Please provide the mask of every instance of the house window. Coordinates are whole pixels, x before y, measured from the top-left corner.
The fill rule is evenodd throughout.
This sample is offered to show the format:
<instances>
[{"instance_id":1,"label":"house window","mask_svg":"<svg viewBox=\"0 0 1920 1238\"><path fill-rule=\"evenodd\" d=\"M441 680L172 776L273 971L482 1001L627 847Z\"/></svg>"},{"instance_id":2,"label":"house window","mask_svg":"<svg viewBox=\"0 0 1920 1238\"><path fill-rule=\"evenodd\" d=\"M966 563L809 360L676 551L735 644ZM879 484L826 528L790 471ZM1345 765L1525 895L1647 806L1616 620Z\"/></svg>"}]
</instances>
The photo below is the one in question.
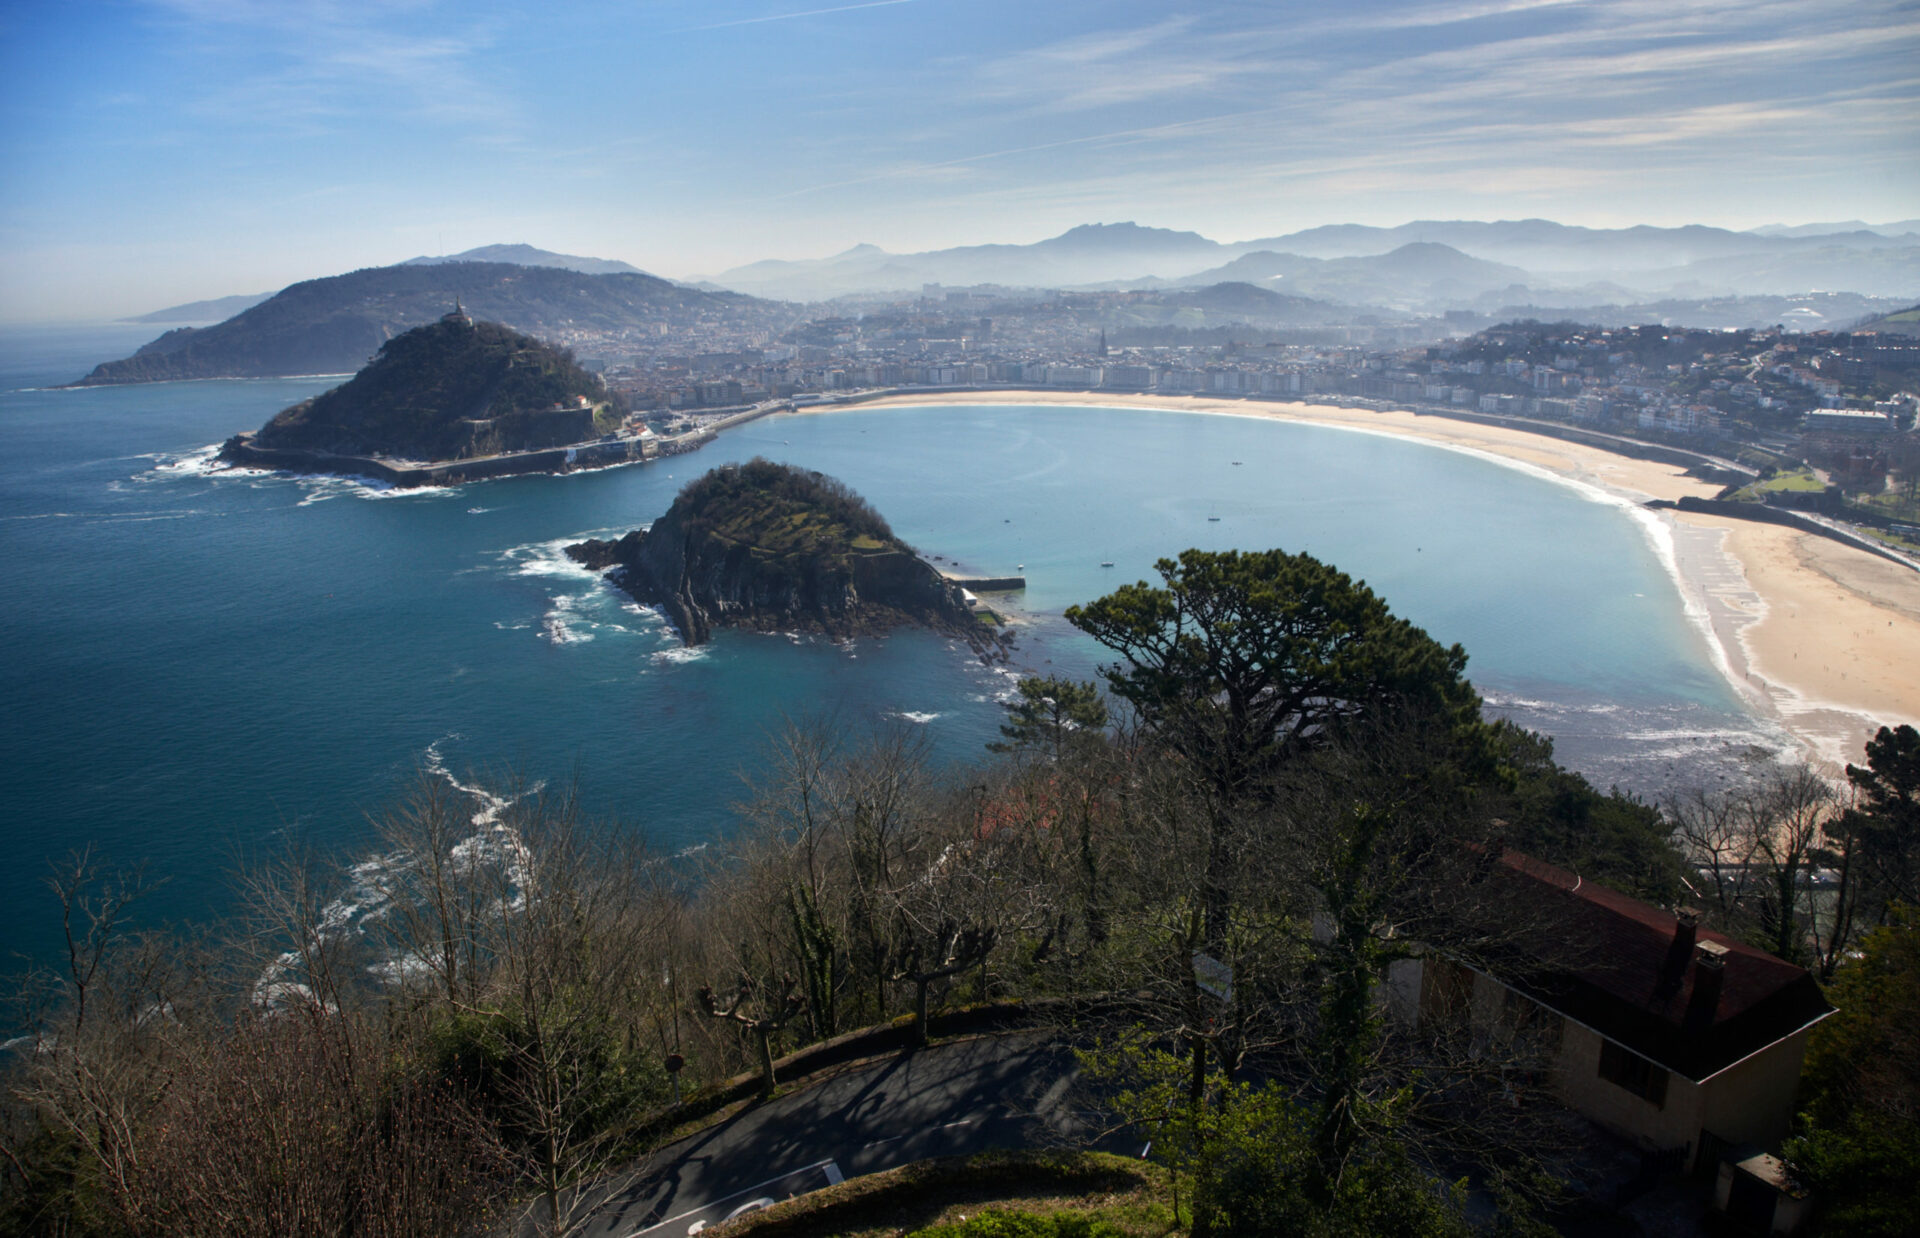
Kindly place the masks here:
<instances>
[{"instance_id":1,"label":"house window","mask_svg":"<svg viewBox=\"0 0 1920 1238\"><path fill-rule=\"evenodd\" d=\"M1598 1074L1605 1079L1658 1107L1663 1107L1668 1085L1668 1071L1610 1041L1603 1041L1599 1061Z\"/></svg>"}]
</instances>

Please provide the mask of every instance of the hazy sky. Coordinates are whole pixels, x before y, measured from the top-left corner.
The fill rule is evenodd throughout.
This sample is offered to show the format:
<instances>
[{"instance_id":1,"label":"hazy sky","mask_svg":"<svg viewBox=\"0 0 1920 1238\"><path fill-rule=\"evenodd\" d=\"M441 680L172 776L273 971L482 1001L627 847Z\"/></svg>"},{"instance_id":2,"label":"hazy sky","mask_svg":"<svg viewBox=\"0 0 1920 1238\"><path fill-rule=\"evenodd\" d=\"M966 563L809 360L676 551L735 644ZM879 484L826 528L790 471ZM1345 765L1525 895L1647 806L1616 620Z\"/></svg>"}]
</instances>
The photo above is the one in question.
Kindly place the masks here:
<instances>
[{"instance_id":1,"label":"hazy sky","mask_svg":"<svg viewBox=\"0 0 1920 1238\"><path fill-rule=\"evenodd\" d=\"M1473 0L1161 5L1118 0L670 0L520 5L420 0L0 0L0 319L105 317L500 241L621 259L668 276L708 273L752 258L821 256L864 241L899 250L1042 238L1082 222L1133 220L1237 241L1324 223L1539 216L1587 225L1895 220L1920 216L1920 4L1910 0Z\"/></svg>"}]
</instances>

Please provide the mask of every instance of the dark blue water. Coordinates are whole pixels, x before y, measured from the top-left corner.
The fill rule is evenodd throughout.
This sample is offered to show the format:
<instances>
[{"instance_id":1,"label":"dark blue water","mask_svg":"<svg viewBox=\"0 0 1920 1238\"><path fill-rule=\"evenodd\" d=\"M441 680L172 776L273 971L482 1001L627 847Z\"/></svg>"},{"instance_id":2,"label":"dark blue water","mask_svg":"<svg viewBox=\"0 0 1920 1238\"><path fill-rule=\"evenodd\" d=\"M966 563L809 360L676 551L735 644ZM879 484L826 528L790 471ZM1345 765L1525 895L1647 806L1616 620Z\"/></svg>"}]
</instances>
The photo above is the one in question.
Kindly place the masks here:
<instances>
[{"instance_id":1,"label":"dark blue water","mask_svg":"<svg viewBox=\"0 0 1920 1238\"><path fill-rule=\"evenodd\" d=\"M224 899L223 872L237 854L294 841L351 853L368 839L366 820L428 761L455 775L575 783L589 809L648 830L666 847L689 846L724 830L768 733L785 716L830 716L851 734L885 723L924 726L941 759L971 759L994 734L1010 679L951 641L912 631L852 643L731 633L688 653L662 624L563 559L566 542L630 529L662 513L684 481L711 466L760 454L831 472L868 496L910 543L972 571L1029 576L1017 667L1090 676L1102 652L1058 619L1063 608L1149 574L1154 560L1189 546L1304 549L1368 581L1401 614L1469 650L1474 682L1507 713L1559 736L1561 756L1602 782L1652 789L1730 740L1758 733L1712 663L1645 531L1626 509L1472 456L1371 435L1261 421L1124 410L960 407L774 417L731 432L696 456L593 474L510 479L426 493L380 493L350 482L207 472L204 449L332 381L234 381L70 391L32 389L126 352L141 330L0 335L0 456L0 631L6 651L0 678L0 938L16 951L43 957L55 940L41 881L48 860L81 845L172 879L149 906L152 917L204 916Z\"/></svg>"}]
</instances>

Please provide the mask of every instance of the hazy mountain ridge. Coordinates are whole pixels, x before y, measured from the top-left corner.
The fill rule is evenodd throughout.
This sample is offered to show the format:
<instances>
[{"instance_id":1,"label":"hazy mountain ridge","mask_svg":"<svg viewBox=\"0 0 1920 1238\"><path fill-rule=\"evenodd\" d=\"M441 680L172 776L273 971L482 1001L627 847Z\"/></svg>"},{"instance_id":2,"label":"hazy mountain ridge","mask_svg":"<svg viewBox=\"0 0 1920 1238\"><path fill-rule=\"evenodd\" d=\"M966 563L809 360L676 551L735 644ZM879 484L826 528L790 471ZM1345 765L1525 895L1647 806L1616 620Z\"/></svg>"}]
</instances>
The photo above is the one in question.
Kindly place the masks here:
<instances>
[{"instance_id":1,"label":"hazy mountain ridge","mask_svg":"<svg viewBox=\"0 0 1920 1238\"><path fill-rule=\"evenodd\" d=\"M507 263L515 265L564 269L590 275L617 274L644 275L648 273L623 261L565 254L545 250L523 243L486 245L451 255L415 257L397 265L439 265L457 263Z\"/></svg>"},{"instance_id":2,"label":"hazy mountain ridge","mask_svg":"<svg viewBox=\"0 0 1920 1238\"><path fill-rule=\"evenodd\" d=\"M354 372L391 338L413 327L436 321L459 301L473 316L501 323L531 335L550 336L572 329L607 331L748 323L779 310L738 294L702 292L643 274L586 275L566 269L491 263L450 263L372 268L295 284L236 316L209 328L178 328L145 345L131 357L99 365L75 385Z\"/></svg>"},{"instance_id":3,"label":"hazy mountain ridge","mask_svg":"<svg viewBox=\"0 0 1920 1238\"><path fill-rule=\"evenodd\" d=\"M1513 221L1417 221L1391 228L1342 223L1244 242L1220 243L1194 233L1131 224L1085 225L1032 244L970 246L899 255L866 243L821 260L763 260L710 276L707 283L756 295L805 301L916 290L925 284L1127 288L1282 278L1299 294L1357 304L1379 303L1431 311L1460 304L1498 287L1561 288L1614 283L1631 299L1653 299L1668 293L1693 296L1779 295L1816 288L1898 296L1920 291L1920 232L1889 234L1903 224L1820 233L1763 234L1703 226L1594 229L1533 219ZM1402 261L1377 269L1359 260L1387 258L1411 247L1432 267L1443 248L1461 256L1445 274L1421 271L1419 262ZM1305 271L1316 272L1313 282L1294 286ZM1262 252L1271 257L1236 266Z\"/></svg>"},{"instance_id":4,"label":"hazy mountain ridge","mask_svg":"<svg viewBox=\"0 0 1920 1238\"><path fill-rule=\"evenodd\" d=\"M1164 283L1171 287L1193 287L1225 281L1245 281L1263 289L1300 297L1345 304L1418 308L1463 306L1482 293L1526 284L1531 275L1527 270L1474 257L1436 242L1413 242L1378 256L1320 259L1266 250L1246 254L1222 266Z\"/></svg>"},{"instance_id":5,"label":"hazy mountain ridge","mask_svg":"<svg viewBox=\"0 0 1920 1238\"><path fill-rule=\"evenodd\" d=\"M159 324L180 324L213 323L225 320L275 295L270 291L254 294L239 294L181 304L124 319L120 321Z\"/></svg>"}]
</instances>

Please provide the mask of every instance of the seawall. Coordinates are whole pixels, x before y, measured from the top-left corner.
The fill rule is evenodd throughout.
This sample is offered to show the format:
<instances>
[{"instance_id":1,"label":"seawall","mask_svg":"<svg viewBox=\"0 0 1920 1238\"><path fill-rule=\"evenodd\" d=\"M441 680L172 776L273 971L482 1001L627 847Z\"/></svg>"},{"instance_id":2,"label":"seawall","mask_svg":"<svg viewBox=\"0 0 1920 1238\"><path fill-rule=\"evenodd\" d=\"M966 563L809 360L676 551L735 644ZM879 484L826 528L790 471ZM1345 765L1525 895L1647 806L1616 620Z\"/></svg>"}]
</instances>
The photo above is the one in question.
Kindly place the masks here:
<instances>
[{"instance_id":1,"label":"seawall","mask_svg":"<svg viewBox=\"0 0 1920 1238\"><path fill-rule=\"evenodd\" d=\"M1652 500L1645 505L1652 509L1669 509L1722 516L1789 527L1841 543L1914 570L1920 570L1920 564L1867 537L1810 517L1794 510L1763 504L1686 496L1676 501Z\"/></svg>"},{"instance_id":2,"label":"seawall","mask_svg":"<svg viewBox=\"0 0 1920 1238\"><path fill-rule=\"evenodd\" d=\"M395 463L374 457L337 454L303 449L260 447L253 442L253 434L240 434L223 445L219 458L235 465L284 471L365 477L401 488L455 484L466 481L531 473L554 473L576 468L601 467L650 458L641 439L624 439L430 464Z\"/></svg>"}]
</instances>

